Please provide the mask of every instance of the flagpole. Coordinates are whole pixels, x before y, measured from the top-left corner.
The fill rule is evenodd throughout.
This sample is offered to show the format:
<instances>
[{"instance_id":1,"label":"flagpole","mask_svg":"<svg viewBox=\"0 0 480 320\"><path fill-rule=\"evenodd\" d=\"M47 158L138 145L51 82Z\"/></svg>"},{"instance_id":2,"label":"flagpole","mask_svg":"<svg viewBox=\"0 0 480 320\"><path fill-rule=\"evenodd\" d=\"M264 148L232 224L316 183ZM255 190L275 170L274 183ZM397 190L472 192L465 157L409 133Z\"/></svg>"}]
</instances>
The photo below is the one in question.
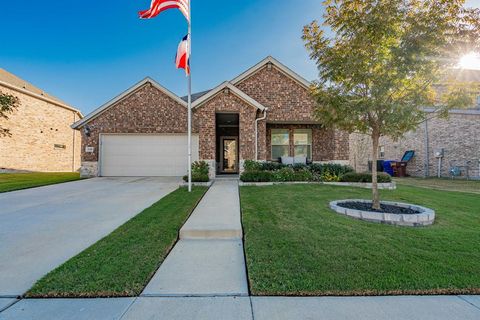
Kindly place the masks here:
<instances>
[{"instance_id":1,"label":"flagpole","mask_svg":"<svg viewBox=\"0 0 480 320\"><path fill-rule=\"evenodd\" d=\"M191 93L192 89L191 76L191 69L190 60L188 60L185 66L189 69L188 76L188 192L191 192L192 188L192 174L191 169L192 161L191 157L192 153L191 146L192 117L191 112L191 106L192 102ZM188 59L192 58L191 57L191 0L188 7L189 12L188 31Z\"/></svg>"}]
</instances>

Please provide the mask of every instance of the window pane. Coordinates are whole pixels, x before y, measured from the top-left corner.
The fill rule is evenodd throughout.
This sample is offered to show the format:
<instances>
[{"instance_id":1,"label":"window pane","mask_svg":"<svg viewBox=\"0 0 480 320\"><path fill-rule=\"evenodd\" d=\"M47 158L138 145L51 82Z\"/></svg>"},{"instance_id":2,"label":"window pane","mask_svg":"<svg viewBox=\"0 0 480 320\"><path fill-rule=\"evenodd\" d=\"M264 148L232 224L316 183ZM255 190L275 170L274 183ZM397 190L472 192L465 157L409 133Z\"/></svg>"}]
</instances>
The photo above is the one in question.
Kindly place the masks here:
<instances>
[{"instance_id":1,"label":"window pane","mask_svg":"<svg viewBox=\"0 0 480 320\"><path fill-rule=\"evenodd\" d=\"M294 150L295 154L295 157L306 157L307 159L311 159L311 147L308 145L302 145L298 146L295 146Z\"/></svg>"},{"instance_id":2,"label":"window pane","mask_svg":"<svg viewBox=\"0 0 480 320\"><path fill-rule=\"evenodd\" d=\"M271 142L272 146L275 145L289 145L289 132L288 130L280 129L273 129L272 132Z\"/></svg>"},{"instance_id":3,"label":"window pane","mask_svg":"<svg viewBox=\"0 0 480 320\"><path fill-rule=\"evenodd\" d=\"M272 159L275 160L283 156L288 156L289 150L289 146L272 146Z\"/></svg>"},{"instance_id":4,"label":"window pane","mask_svg":"<svg viewBox=\"0 0 480 320\"><path fill-rule=\"evenodd\" d=\"M312 133L311 129L298 129L294 131L294 144L297 145L311 145L312 137Z\"/></svg>"}]
</instances>

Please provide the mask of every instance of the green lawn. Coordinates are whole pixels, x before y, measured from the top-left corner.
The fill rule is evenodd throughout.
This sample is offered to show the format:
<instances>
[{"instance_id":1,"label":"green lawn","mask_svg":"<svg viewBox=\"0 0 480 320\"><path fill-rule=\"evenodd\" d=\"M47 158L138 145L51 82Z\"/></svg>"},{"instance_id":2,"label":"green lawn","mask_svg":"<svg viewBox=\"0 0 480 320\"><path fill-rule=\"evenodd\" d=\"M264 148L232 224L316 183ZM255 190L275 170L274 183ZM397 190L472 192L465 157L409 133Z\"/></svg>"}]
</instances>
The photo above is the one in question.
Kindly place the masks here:
<instances>
[{"instance_id":1,"label":"green lawn","mask_svg":"<svg viewBox=\"0 0 480 320\"><path fill-rule=\"evenodd\" d=\"M3 192L11 191L29 188L42 186L77 180L81 179L79 173L72 172L50 173L43 173L36 172L32 173L0 173L0 193Z\"/></svg>"},{"instance_id":2,"label":"green lawn","mask_svg":"<svg viewBox=\"0 0 480 320\"><path fill-rule=\"evenodd\" d=\"M396 200L427 206L436 210L436 221L433 226L420 228L402 227L365 222L337 214L327 208L330 200L350 198L369 198L371 190L320 185L280 185L260 187L241 187L242 218L245 236L245 247L249 280L254 295L373 295L396 294L480 294L480 197L476 194L441 191L401 185L394 191L381 191L383 199Z\"/></svg>"},{"instance_id":3,"label":"green lawn","mask_svg":"<svg viewBox=\"0 0 480 320\"><path fill-rule=\"evenodd\" d=\"M192 193L188 193L187 188L180 188L168 195L130 220L107 236L57 268L38 281L27 293L27 297L91 297L134 296L140 294L177 240L179 230L207 189L206 187L194 187Z\"/></svg>"},{"instance_id":4,"label":"green lawn","mask_svg":"<svg viewBox=\"0 0 480 320\"><path fill-rule=\"evenodd\" d=\"M406 178L394 178L395 182L399 185L405 185L414 186L432 189L448 191L454 191L480 194L480 180L451 179L449 178L417 178L410 177Z\"/></svg>"}]
</instances>

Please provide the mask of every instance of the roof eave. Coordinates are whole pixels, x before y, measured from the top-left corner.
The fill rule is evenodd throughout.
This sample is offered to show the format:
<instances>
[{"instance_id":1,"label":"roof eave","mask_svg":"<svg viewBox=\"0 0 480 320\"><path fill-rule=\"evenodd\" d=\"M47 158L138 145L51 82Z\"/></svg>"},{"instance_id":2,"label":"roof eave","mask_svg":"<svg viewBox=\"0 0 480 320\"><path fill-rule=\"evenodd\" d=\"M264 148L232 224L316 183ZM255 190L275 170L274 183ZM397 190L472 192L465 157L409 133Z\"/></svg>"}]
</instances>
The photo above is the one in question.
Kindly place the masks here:
<instances>
[{"instance_id":1,"label":"roof eave","mask_svg":"<svg viewBox=\"0 0 480 320\"><path fill-rule=\"evenodd\" d=\"M218 94L225 89L228 89L238 97L247 103L259 110L264 111L266 108L261 104L251 97L249 96L229 82L224 82L206 94L195 101L192 105L192 110L199 107L214 98Z\"/></svg>"}]
</instances>

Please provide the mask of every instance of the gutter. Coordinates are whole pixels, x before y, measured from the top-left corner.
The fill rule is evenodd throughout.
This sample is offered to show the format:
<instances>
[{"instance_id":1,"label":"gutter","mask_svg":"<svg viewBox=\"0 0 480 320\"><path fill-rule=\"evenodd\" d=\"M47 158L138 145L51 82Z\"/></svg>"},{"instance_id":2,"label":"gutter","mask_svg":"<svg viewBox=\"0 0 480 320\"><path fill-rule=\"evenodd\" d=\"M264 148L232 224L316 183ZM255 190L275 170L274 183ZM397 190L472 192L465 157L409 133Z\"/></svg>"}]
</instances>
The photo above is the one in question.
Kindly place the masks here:
<instances>
[{"instance_id":1,"label":"gutter","mask_svg":"<svg viewBox=\"0 0 480 320\"><path fill-rule=\"evenodd\" d=\"M255 121L255 160L258 161L258 122L266 119L267 115L268 108L265 108L263 112L264 112L264 114L261 118L257 118Z\"/></svg>"}]
</instances>

